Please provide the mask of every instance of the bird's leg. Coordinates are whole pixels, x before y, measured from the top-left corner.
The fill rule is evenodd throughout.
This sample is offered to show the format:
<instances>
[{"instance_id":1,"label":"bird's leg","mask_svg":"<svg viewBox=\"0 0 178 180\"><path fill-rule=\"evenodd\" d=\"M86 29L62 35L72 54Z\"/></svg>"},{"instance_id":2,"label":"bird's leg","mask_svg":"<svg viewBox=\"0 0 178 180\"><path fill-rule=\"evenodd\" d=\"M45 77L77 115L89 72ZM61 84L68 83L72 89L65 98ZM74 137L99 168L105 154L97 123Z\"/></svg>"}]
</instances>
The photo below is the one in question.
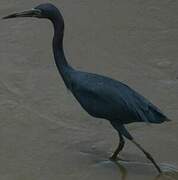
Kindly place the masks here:
<instances>
[{"instance_id":1,"label":"bird's leg","mask_svg":"<svg viewBox=\"0 0 178 180\"><path fill-rule=\"evenodd\" d=\"M119 131L119 136L120 140L119 144L117 148L113 154L110 158L110 160L115 161L117 160L117 156L123 148L125 143L125 141L121 133Z\"/></svg>"},{"instance_id":2,"label":"bird's leg","mask_svg":"<svg viewBox=\"0 0 178 180\"><path fill-rule=\"evenodd\" d=\"M155 161L151 155L142 148L140 144L138 144L127 130L124 126L121 126L117 127L116 125L116 129L118 129L121 134L122 134L128 139L134 143L146 156L154 165L160 174L161 173L162 173L161 169L160 168Z\"/></svg>"},{"instance_id":3,"label":"bird's leg","mask_svg":"<svg viewBox=\"0 0 178 180\"><path fill-rule=\"evenodd\" d=\"M158 171L159 173L163 173L162 172L160 168L155 161L151 155L152 154L150 154L142 148L140 144L138 144L134 139L130 140L143 152L146 156L154 165Z\"/></svg>"}]
</instances>

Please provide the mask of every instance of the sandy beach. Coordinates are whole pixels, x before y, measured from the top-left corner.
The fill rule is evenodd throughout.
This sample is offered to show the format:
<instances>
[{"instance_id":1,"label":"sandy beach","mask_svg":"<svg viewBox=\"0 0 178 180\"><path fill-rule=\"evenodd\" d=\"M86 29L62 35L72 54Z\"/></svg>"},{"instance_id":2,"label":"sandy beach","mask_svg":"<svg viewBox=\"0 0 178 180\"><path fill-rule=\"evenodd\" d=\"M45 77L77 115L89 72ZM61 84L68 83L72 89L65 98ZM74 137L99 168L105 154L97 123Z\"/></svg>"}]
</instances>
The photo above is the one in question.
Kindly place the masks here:
<instances>
[{"instance_id":1,"label":"sandy beach","mask_svg":"<svg viewBox=\"0 0 178 180\"><path fill-rule=\"evenodd\" d=\"M134 123L127 126L130 132L153 156L165 172L163 175L158 175L154 167L134 145L128 141L121 155L122 160L115 164L108 159L118 144L118 138L117 133L106 120L93 118L86 113L66 88L58 72L54 62L51 45L53 34L53 28L50 21L32 18L23 18L4 20L0 20L0 180L116 180L166 180L171 179L178 180L178 47L178 1L172 0L159 0L155 1L141 0L102 0L94 1L78 0L74 1L64 0L52 1L61 11L65 20L65 31L64 44L66 56L70 64L77 69L109 76L125 83L139 92L160 108L172 121L168 123L157 125L151 125ZM47 1L39 0L25 1L19 0L0 0L0 17L16 12L25 10Z\"/></svg>"}]
</instances>

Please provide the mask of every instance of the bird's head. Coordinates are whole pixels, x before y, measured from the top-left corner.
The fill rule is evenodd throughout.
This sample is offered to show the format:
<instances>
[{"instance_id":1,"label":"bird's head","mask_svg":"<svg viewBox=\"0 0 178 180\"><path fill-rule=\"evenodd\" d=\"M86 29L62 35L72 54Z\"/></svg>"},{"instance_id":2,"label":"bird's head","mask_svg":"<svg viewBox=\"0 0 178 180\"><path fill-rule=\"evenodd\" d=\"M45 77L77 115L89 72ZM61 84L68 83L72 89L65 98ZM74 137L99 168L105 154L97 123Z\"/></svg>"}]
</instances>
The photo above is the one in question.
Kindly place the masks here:
<instances>
[{"instance_id":1,"label":"bird's head","mask_svg":"<svg viewBox=\"0 0 178 180\"><path fill-rule=\"evenodd\" d=\"M49 3L44 3L46 4L41 4L32 9L17 13L11 14L7 16L3 17L3 19L15 18L20 17L32 17L41 18L45 18L49 19L53 22L57 20L61 22L63 25L64 21L63 23L63 18L59 10L54 5Z\"/></svg>"}]
</instances>

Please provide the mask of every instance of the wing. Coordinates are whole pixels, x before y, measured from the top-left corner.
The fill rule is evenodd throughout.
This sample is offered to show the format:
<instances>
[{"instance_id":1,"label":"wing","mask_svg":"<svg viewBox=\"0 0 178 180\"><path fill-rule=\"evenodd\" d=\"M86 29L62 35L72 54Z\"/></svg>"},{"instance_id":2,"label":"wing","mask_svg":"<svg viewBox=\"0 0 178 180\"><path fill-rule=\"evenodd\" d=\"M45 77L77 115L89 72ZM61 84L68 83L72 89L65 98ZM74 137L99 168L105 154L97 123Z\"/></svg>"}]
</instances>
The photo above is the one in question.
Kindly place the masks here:
<instances>
[{"instance_id":1,"label":"wing","mask_svg":"<svg viewBox=\"0 0 178 180\"><path fill-rule=\"evenodd\" d=\"M122 83L118 81L102 76L94 74L80 72L75 78L72 82L72 91L74 95L79 102L86 111L91 115L96 117L103 118L110 120L120 120L123 124L134 122L143 122L160 123L168 119L166 116L162 114L160 110L145 98L129 87Z\"/></svg>"},{"instance_id":2,"label":"wing","mask_svg":"<svg viewBox=\"0 0 178 180\"><path fill-rule=\"evenodd\" d=\"M122 84L121 92L122 90L123 99L127 102L127 106L128 110L132 113L137 120L137 121L141 121L151 123L161 123L165 121L170 121L161 111L159 108L154 105L148 100L144 97L129 87L124 84Z\"/></svg>"}]
</instances>

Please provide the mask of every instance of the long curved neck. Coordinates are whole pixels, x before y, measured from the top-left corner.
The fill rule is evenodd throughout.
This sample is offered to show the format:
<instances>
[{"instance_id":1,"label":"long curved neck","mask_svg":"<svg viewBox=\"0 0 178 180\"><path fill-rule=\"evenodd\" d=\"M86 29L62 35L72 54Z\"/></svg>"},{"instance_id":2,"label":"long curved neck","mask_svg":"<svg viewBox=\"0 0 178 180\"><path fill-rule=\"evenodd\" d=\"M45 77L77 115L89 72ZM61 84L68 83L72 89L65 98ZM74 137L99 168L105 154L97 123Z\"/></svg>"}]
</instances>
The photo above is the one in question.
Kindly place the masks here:
<instances>
[{"instance_id":1,"label":"long curved neck","mask_svg":"<svg viewBox=\"0 0 178 180\"><path fill-rule=\"evenodd\" d=\"M61 23L56 20L51 22L53 22L54 29L53 46L53 52L56 65L62 77L67 88L71 88L68 86L70 86L69 73L72 68L69 65L65 57L63 47L63 27L61 30L60 24Z\"/></svg>"}]
</instances>

